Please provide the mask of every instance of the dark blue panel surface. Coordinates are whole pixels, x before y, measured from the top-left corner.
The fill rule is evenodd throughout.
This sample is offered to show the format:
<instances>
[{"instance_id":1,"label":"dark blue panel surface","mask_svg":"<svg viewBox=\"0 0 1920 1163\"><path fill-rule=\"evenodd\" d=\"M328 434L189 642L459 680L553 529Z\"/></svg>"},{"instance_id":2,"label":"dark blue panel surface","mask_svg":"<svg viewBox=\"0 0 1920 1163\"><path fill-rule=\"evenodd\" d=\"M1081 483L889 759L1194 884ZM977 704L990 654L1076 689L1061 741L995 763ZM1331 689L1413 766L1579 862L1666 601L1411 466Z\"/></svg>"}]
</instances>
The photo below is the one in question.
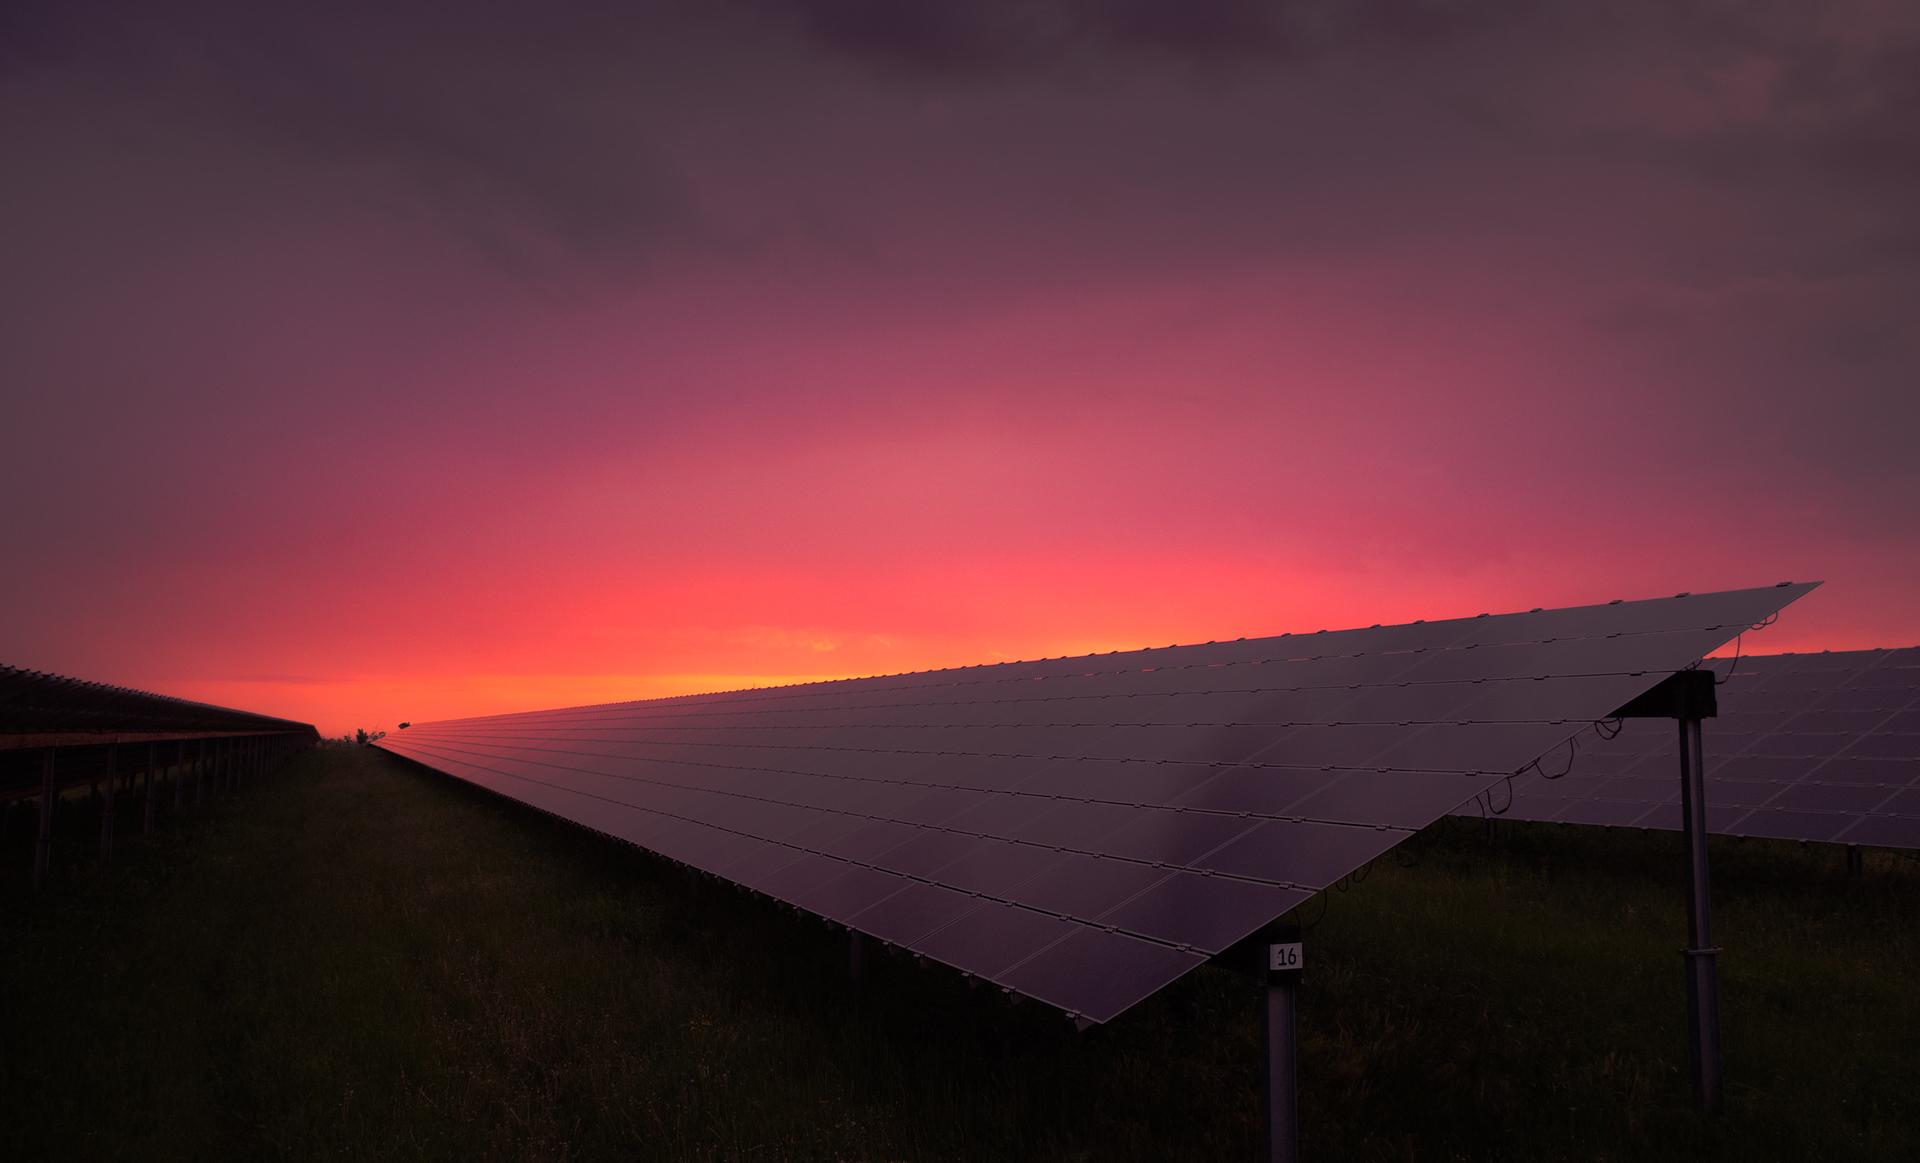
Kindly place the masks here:
<instances>
[{"instance_id":1,"label":"dark blue panel surface","mask_svg":"<svg viewBox=\"0 0 1920 1163\"><path fill-rule=\"evenodd\" d=\"M1100 1022L1106 1020L1439 817L1535 763L1551 770L1586 745L1568 738L1805 592L1800 585L1564 610L1309 633L420 724L380 741L390 751ZM1857 828L1857 805L1920 785L1920 730L1874 736L1860 727L1870 710L1907 711L1920 693L1914 656L1880 652L1863 671L1826 658L1814 669L1745 661L1733 681L1779 686L1777 706L1749 706L1715 731L1754 828L1787 828L1806 815ZM1610 815L1667 811L1671 798L1642 777L1665 764L1673 737L1634 728L1622 731L1600 800L1570 783L1542 796L1557 814ZM1765 752L1772 714L1804 715L1785 755ZM1824 769L1847 774L1845 792L1800 791L1791 773ZM1816 702L1826 681L1867 703Z\"/></svg>"},{"instance_id":2,"label":"dark blue panel surface","mask_svg":"<svg viewBox=\"0 0 1920 1163\"><path fill-rule=\"evenodd\" d=\"M1910 846L1914 830L1898 818L1909 812L1892 794L1920 782L1920 682L1911 682L1920 648L1742 657L1737 667L1720 664L1719 715L1703 724L1709 828L1715 832L1802 840ZM1638 827L1678 828L1678 732L1670 720L1628 721L1614 740L1590 731L1579 737L1576 759L1564 778L1550 783L1532 772L1516 781L1516 795L1507 815L1516 819L1618 823L1630 804L1647 807ZM1551 758L1541 764L1558 771Z\"/></svg>"}]
</instances>

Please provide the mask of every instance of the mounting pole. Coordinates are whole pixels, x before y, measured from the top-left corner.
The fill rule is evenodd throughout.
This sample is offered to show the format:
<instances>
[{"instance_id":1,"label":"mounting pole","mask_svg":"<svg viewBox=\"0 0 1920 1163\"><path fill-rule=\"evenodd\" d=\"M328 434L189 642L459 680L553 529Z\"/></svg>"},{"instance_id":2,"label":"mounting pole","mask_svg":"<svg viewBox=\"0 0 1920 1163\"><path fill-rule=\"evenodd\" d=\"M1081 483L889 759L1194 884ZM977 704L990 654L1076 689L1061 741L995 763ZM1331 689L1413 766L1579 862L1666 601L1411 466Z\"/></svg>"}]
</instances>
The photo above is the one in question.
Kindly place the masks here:
<instances>
[{"instance_id":1,"label":"mounting pole","mask_svg":"<svg viewBox=\"0 0 1920 1163\"><path fill-rule=\"evenodd\" d=\"M1299 1157L1298 1127L1296 1028L1297 993L1303 965L1303 949L1298 926L1281 926L1265 949L1267 957L1263 1031L1265 1067L1265 1136L1269 1163L1296 1163Z\"/></svg>"},{"instance_id":2,"label":"mounting pole","mask_svg":"<svg viewBox=\"0 0 1920 1163\"><path fill-rule=\"evenodd\" d=\"M1702 1111L1717 1112L1722 1104L1722 1059L1720 1043L1718 981L1716 957L1719 950L1712 944L1709 870L1705 826L1706 807L1704 783L1701 720L1697 717L1680 719L1683 824L1686 830L1689 874L1688 914L1689 946L1683 951L1686 961L1691 1062L1696 1099Z\"/></svg>"},{"instance_id":3,"label":"mounting pole","mask_svg":"<svg viewBox=\"0 0 1920 1163\"><path fill-rule=\"evenodd\" d=\"M33 873L33 888L38 889L43 884L50 864L52 827L55 795L54 779L55 753L54 748L47 748L43 750L42 783Z\"/></svg>"},{"instance_id":4,"label":"mounting pole","mask_svg":"<svg viewBox=\"0 0 1920 1163\"><path fill-rule=\"evenodd\" d=\"M154 771L157 758L157 745L149 740L143 775L143 834L150 835L153 830L155 811L153 792Z\"/></svg>"},{"instance_id":5,"label":"mounting pole","mask_svg":"<svg viewBox=\"0 0 1920 1163\"><path fill-rule=\"evenodd\" d=\"M1710 882L1706 838L1706 806L1701 720L1718 715L1713 671L1699 668L1676 673L1615 712L1615 717L1656 717L1677 719L1680 759L1682 826L1686 839L1688 875L1688 944L1684 951L1688 1007L1690 1066L1697 1105L1707 1113L1719 1112L1723 1101L1723 1072L1720 1040L1717 953L1711 934Z\"/></svg>"},{"instance_id":6,"label":"mounting pole","mask_svg":"<svg viewBox=\"0 0 1920 1163\"><path fill-rule=\"evenodd\" d=\"M117 761L117 743L109 744L107 759L106 795L102 807L100 844L102 860L111 863L115 822L115 789L119 779Z\"/></svg>"},{"instance_id":7,"label":"mounting pole","mask_svg":"<svg viewBox=\"0 0 1920 1163\"><path fill-rule=\"evenodd\" d=\"M865 979L867 938L861 931L848 928L848 971L849 981L856 986L864 985Z\"/></svg>"}]
</instances>

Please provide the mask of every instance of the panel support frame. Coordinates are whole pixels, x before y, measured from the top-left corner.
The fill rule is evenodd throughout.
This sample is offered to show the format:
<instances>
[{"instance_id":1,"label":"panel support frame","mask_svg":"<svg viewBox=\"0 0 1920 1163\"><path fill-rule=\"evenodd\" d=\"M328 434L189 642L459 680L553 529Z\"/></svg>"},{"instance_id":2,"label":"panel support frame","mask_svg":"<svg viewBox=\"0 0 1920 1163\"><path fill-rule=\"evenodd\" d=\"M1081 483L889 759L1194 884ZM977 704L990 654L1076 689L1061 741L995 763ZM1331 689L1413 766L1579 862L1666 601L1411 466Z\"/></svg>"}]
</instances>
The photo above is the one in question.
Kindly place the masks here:
<instances>
[{"instance_id":1,"label":"panel support frame","mask_svg":"<svg viewBox=\"0 0 1920 1163\"><path fill-rule=\"evenodd\" d=\"M869 938L859 930L849 927L847 931L848 937L848 956L847 967L849 983L857 988L865 985L867 974L867 958Z\"/></svg>"},{"instance_id":2,"label":"panel support frame","mask_svg":"<svg viewBox=\"0 0 1920 1163\"><path fill-rule=\"evenodd\" d=\"M146 749L146 758L142 778L143 822L143 835L150 836L154 829L155 816L154 785L155 768L157 761L157 744L149 740Z\"/></svg>"},{"instance_id":3,"label":"panel support frame","mask_svg":"<svg viewBox=\"0 0 1920 1163\"><path fill-rule=\"evenodd\" d=\"M106 760L106 793L101 805L100 834L100 853L102 860L110 865L112 860L116 819L116 808L115 791L120 778L118 767L118 743L108 744Z\"/></svg>"},{"instance_id":4,"label":"panel support frame","mask_svg":"<svg viewBox=\"0 0 1920 1163\"><path fill-rule=\"evenodd\" d=\"M1297 997L1303 970L1303 949L1299 925L1276 926L1261 949L1265 959L1262 1034L1263 1064L1263 1118L1267 1163L1296 1163L1299 1159L1297 1064Z\"/></svg>"},{"instance_id":5,"label":"panel support frame","mask_svg":"<svg viewBox=\"0 0 1920 1163\"><path fill-rule=\"evenodd\" d=\"M1698 667L1675 673L1614 713L1619 718L1671 718L1677 721L1680 765L1682 827L1686 844L1688 941L1683 951L1688 1008L1689 1067L1696 1104L1703 1113L1716 1114L1724 1107L1724 1073L1720 1034L1718 952L1711 935L1711 888L1707 846L1702 720L1717 715L1716 680L1712 670Z\"/></svg>"},{"instance_id":6,"label":"panel support frame","mask_svg":"<svg viewBox=\"0 0 1920 1163\"><path fill-rule=\"evenodd\" d=\"M35 890L39 890L46 880L51 862L53 817L56 797L55 776L55 749L45 748L42 755L42 781L34 856L32 884Z\"/></svg>"}]
</instances>

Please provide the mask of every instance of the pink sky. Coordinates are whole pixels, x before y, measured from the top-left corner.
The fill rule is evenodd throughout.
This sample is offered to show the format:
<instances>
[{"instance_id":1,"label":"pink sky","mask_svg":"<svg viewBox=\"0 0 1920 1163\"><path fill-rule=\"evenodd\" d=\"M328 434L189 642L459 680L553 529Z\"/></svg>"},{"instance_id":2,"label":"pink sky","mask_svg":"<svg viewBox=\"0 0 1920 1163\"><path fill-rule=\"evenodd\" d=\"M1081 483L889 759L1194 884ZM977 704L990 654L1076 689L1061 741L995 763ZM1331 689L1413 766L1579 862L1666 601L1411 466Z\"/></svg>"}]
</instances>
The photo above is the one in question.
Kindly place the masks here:
<instances>
[{"instance_id":1,"label":"pink sky","mask_svg":"<svg viewBox=\"0 0 1920 1163\"><path fill-rule=\"evenodd\" d=\"M5 371L0 660L310 720L327 733L451 715L1819 578L1829 582L1747 647L1762 652L1920 643L1920 470L1912 453L1920 347L1920 138L1913 10L1865 2L1728 15L1713 4L1457 5L1446 20L1399 5L1179 5L997 4L943 10L820 2L654 5L641 15L490 10L453 37L419 4L259 7L202 0L157 19L139 4L23 5L0 29L0 143L17 163L0 193L0 339Z\"/></svg>"}]
</instances>

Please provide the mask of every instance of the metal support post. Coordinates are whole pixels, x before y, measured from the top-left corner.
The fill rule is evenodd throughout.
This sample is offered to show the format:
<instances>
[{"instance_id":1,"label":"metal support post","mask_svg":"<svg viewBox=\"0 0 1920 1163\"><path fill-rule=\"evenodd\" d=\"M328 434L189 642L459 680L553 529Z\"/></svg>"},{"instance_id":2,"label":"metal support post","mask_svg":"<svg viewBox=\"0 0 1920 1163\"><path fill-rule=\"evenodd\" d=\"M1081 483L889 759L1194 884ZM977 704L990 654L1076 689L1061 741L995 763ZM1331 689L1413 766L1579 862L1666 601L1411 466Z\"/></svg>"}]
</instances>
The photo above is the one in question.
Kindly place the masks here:
<instances>
[{"instance_id":1,"label":"metal support post","mask_svg":"<svg viewBox=\"0 0 1920 1163\"><path fill-rule=\"evenodd\" d=\"M37 890L44 881L50 865L53 814L54 806L55 753L53 748L48 748L43 751L41 796L33 874L33 885Z\"/></svg>"},{"instance_id":2,"label":"metal support post","mask_svg":"<svg viewBox=\"0 0 1920 1163\"><path fill-rule=\"evenodd\" d=\"M1288 926L1276 935L1279 939L1268 944L1264 1006L1263 1041L1265 1064L1265 1136L1269 1163L1294 1163L1299 1159L1296 1034L1296 1008L1298 987L1303 965L1303 947L1298 926Z\"/></svg>"},{"instance_id":3,"label":"metal support post","mask_svg":"<svg viewBox=\"0 0 1920 1163\"><path fill-rule=\"evenodd\" d=\"M198 740L195 749L194 774L194 798L196 805L203 804L206 798L209 766L206 740Z\"/></svg>"},{"instance_id":4,"label":"metal support post","mask_svg":"<svg viewBox=\"0 0 1920 1163\"><path fill-rule=\"evenodd\" d=\"M173 804L173 811L177 814L183 810L184 800L185 741L178 741L176 745L176 752L172 766Z\"/></svg>"},{"instance_id":5,"label":"metal support post","mask_svg":"<svg viewBox=\"0 0 1920 1163\"><path fill-rule=\"evenodd\" d=\"M148 745L142 785L143 789L143 834L150 835L153 830L155 815L155 806L153 792L153 782L157 757L157 745L150 741Z\"/></svg>"},{"instance_id":6,"label":"metal support post","mask_svg":"<svg viewBox=\"0 0 1920 1163\"><path fill-rule=\"evenodd\" d=\"M866 954L868 941L866 935L856 930L848 929L848 971L849 981L856 986L864 984L866 973Z\"/></svg>"},{"instance_id":7,"label":"metal support post","mask_svg":"<svg viewBox=\"0 0 1920 1163\"><path fill-rule=\"evenodd\" d=\"M1682 824L1687 854L1688 943L1684 951L1688 1007L1690 1065L1697 1104L1706 1112L1718 1112L1723 1100L1723 1075L1719 1028L1717 949L1712 943L1709 870L1706 837L1707 816L1702 741L1702 720L1717 716L1716 678L1711 670L1697 667L1675 673L1614 711L1615 718L1669 718L1677 721L1680 758Z\"/></svg>"},{"instance_id":8,"label":"metal support post","mask_svg":"<svg viewBox=\"0 0 1920 1163\"><path fill-rule=\"evenodd\" d=\"M1857 878L1863 874L1864 868L1863 855L1859 846L1854 844L1848 844L1846 848L1846 868L1848 876Z\"/></svg>"},{"instance_id":9,"label":"metal support post","mask_svg":"<svg viewBox=\"0 0 1920 1163\"><path fill-rule=\"evenodd\" d=\"M1685 951L1691 1063L1696 1101L1703 1111L1718 1112L1723 1096L1716 947L1712 945L1701 719L1691 717L1679 719L1683 825L1686 837L1689 874L1688 905L1689 944Z\"/></svg>"},{"instance_id":10,"label":"metal support post","mask_svg":"<svg viewBox=\"0 0 1920 1163\"><path fill-rule=\"evenodd\" d=\"M102 808L100 844L102 859L111 863L115 821L115 790L119 779L117 767L117 744L109 744L107 759L106 794Z\"/></svg>"}]
</instances>

